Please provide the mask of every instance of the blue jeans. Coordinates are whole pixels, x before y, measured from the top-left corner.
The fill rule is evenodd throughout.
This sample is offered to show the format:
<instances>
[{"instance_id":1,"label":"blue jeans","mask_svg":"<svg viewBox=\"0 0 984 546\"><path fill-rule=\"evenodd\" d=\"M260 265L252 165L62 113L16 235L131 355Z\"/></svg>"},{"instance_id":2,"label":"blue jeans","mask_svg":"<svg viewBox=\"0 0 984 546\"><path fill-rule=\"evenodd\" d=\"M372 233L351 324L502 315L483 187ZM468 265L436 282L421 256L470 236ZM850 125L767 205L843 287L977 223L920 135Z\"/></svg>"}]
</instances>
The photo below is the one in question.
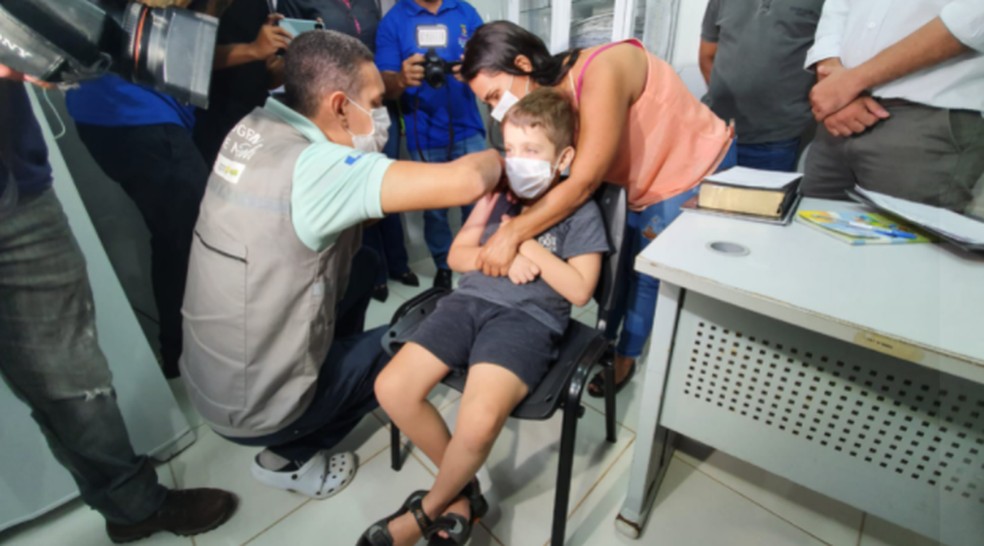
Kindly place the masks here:
<instances>
[{"instance_id":1,"label":"blue jeans","mask_svg":"<svg viewBox=\"0 0 984 546\"><path fill-rule=\"evenodd\" d=\"M448 221L448 209L424 210L424 235L427 246L438 269L448 269L447 258L453 237ZM450 159L456 159L467 154L486 150L485 136L480 134L455 142L451 150ZM427 162L439 163L448 161L448 149L443 147L419 151ZM462 223L466 219L472 208L471 206L462 206ZM412 152L413 156L417 152Z\"/></svg>"},{"instance_id":2,"label":"blue jeans","mask_svg":"<svg viewBox=\"0 0 984 546\"><path fill-rule=\"evenodd\" d=\"M380 264L375 273L374 285L385 285L388 277L399 277L410 271L404 239L404 232L399 214L386 215L386 216L374 225L364 228L363 233L363 244L377 253L380 259Z\"/></svg>"},{"instance_id":3,"label":"blue jeans","mask_svg":"<svg viewBox=\"0 0 984 546\"><path fill-rule=\"evenodd\" d=\"M799 137L791 139L767 143L751 144L737 144L737 164L746 167L767 170L792 172L796 170L800 141Z\"/></svg>"},{"instance_id":4,"label":"blue jeans","mask_svg":"<svg viewBox=\"0 0 984 546\"><path fill-rule=\"evenodd\" d=\"M331 449L349 434L368 413L379 406L374 393L375 379L389 361L389 357L383 352L381 341L388 326L382 326L369 331L334 340L319 373L315 394L310 404L303 414L288 426L281 430L265 436L246 438L226 438L235 443L248 446L266 447L281 457L303 464L322 449Z\"/></svg>"},{"instance_id":5,"label":"blue jeans","mask_svg":"<svg viewBox=\"0 0 984 546\"><path fill-rule=\"evenodd\" d=\"M634 260L626 260L627 271L623 271L623 278L629 278L629 287L624 298L616 304L613 315L615 319L610 322L607 333L610 339L615 339L621 322L622 329L616 349L617 354L633 358L639 357L652 329L659 286L659 279L634 271ZM627 218L626 245L625 251L631 256L636 256L675 219L681 214L681 205L698 193L699 186L684 193L654 204L641 211L630 211ZM737 159L737 147L733 144L718 169L720 171L734 166Z\"/></svg>"},{"instance_id":6,"label":"blue jeans","mask_svg":"<svg viewBox=\"0 0 984 546\"><path fill-rule=\"evenodd\" d=\"M398 277L410 271L408 263L408 256L405 245L403 226L399 214L390 214L371 226L364 228L363 233L363 245L373 250L379 256L380 264L374 275L374 285L386 285L388 276ZM389 127L389 136L383 152L386 156L392 159L399 159L400 137L400 125L397 108L388 108L391 118L396 121Z\"/></svg>"},{"instance_id":7,"label":"blue jeans","mask_svg":"<svg viewBox=\"0 0 984 546\"><path fill-rule=\"evenodd\" d=\"M107 362L95 338L95 320L92 296L84 258L53 190L47 190L37 196L23 197L20 203L0 217L0 373L12 392L29 406L55 458L69 471L79 488L82 499L111 523L132 524L145 520L160 508L167 494L147 458L134 453L116 398Z\"/></svg>"}]
</instances>

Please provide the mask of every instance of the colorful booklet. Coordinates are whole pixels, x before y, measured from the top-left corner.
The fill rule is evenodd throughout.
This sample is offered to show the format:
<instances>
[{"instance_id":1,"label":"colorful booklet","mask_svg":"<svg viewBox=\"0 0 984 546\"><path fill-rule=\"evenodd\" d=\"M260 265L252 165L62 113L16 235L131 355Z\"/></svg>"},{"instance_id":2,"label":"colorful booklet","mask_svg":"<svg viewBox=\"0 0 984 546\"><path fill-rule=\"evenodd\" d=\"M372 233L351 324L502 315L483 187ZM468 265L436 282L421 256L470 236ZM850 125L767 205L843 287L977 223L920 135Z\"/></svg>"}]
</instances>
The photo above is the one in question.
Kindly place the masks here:
<instances>
[{"instance_id":1,"label":"colorful booklet","mask_svg":"<svg viewBox=\"0 0 984 546\"><path fill-rule=\"evenodd\" d=\"M907 225L899 223L879 213L851 211L802 210L797 213L796 220L815 228L831 236L853 245L880 244L902 244L934 242L931 238Z\"/></svg>"}]
</instances>

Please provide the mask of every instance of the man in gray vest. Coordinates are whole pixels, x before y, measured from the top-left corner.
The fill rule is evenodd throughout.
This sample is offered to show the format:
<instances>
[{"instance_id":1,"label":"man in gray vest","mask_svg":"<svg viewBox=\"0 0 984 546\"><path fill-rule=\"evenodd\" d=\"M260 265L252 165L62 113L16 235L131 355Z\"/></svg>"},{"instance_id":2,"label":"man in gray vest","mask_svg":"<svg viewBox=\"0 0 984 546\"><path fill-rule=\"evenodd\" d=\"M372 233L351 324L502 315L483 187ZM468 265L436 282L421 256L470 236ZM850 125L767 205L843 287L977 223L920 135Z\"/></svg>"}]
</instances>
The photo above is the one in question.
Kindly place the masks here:
<instances>
[{"instance_id":1,"label":"man in gray vest","mask_svg":"<svg viewBox=\"0 0 984 546\"><path fill-rule=\"evenodd\" d=\"M465 205L473 202L499 184L502 162L494 150L473 154L447 164L429 164L394 161L381 154L390 121L382 102L385 87L369 50L356 39L331 31L311 31L295 38L286 53L286 101L271 99L242 120L229 134L214 165L195 230L183 309L185 343L180 367L194 405L214 431L237 443L265 447L253 463L253 477L266 484L322 499L335 494L350 482L356 466L352 453L329 453L377 403L373 394L374 379L385 363L380 344L383 328L335 340L337 305L346 290L352 259L361 244L361 223L388 213Z\"/></svg>"}]
</instances>

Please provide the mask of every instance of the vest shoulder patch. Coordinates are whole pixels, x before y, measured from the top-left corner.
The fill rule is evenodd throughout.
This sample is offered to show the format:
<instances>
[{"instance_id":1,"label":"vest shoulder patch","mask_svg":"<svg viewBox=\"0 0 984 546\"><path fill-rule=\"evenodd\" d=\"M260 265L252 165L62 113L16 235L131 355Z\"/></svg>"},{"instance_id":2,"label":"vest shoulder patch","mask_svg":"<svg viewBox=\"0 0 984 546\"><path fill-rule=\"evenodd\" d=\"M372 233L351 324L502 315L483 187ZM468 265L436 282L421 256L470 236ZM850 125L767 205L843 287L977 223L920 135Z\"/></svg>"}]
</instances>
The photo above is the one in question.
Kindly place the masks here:
<instances>
[{"instance_id":1,"label":"vest shoulder patch","mask_svg":"<svg viewBox=\"0 0 984 546\"><path fill-rule=\"evenodd\" d=\"M231 160L220 153L216 160L213 169L214 173L221 178L232 184L238 184L239 181L245 170L245 164Z\"/></svg>"}]
</instances>

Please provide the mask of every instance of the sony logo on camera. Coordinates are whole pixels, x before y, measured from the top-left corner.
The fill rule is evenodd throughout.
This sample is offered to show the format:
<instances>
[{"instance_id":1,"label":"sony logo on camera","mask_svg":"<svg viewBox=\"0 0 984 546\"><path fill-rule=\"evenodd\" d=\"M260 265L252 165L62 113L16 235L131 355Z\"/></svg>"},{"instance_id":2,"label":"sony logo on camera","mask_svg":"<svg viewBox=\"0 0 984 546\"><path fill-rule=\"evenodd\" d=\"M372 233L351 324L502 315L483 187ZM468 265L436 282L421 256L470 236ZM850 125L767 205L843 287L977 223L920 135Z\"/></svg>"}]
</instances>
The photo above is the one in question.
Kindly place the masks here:
<instances>
[{"instance_id":1,"label":"sony logo on camera","mask_svg":"<svg viewBox=\"0 0 984 546\"><path fill-rule=\"evenodd\" d=\"M23 59L31 58L32 54L24 48L16 43L6 36L0 33L0 45L8 49Z\"/></svg>"}]
</instances>

